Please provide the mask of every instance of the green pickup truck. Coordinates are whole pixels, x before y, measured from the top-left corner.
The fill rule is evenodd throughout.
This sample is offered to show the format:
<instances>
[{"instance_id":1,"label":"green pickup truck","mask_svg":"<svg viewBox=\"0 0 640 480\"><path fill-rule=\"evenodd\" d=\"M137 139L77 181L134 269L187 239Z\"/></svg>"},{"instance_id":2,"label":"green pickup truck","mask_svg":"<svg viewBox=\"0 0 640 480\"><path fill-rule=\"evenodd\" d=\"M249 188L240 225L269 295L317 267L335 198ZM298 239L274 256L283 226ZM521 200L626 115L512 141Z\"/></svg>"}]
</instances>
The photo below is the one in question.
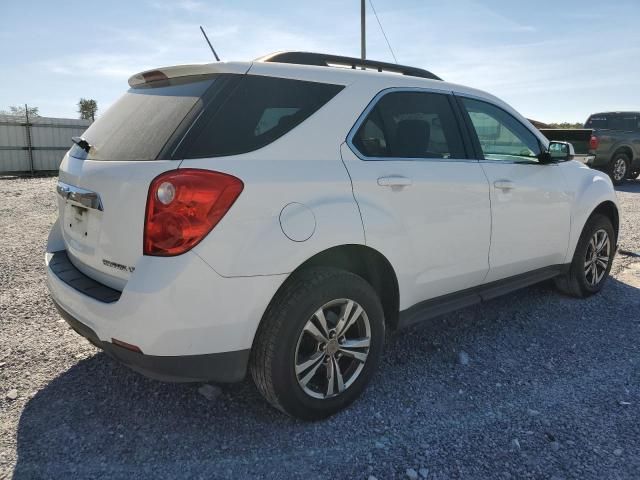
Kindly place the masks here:
<instances>
[{"instance_id":1,"label":"green pickup truck","mask_svg":"<svg viewBox=\"0 0 640 480\"><path fill-rule=\"evenodd\" d=\"M607 172L615 184L620 184L627 178L636 179L640 174L640 112L610 112L606 113L599 113L591 115L585 124L585 128L593 129L591 148L595 151L595 158L591 166Z\"/></svg>"},{"instance_id":2,"label":"green pickup truck","mask_svg":"<svg viewBox=\"0 0 640 480\"><path fill-rule=\"evenodd\" d=\"M590 115L583 129L549 129L541 128L540 131L550 140L559 140L573 143L577 159L593 168L606 172L611 178L615 185L620 185L627 179L636 179L640 174L640 112L607 112Z\"/></svg>"}]
</instances>

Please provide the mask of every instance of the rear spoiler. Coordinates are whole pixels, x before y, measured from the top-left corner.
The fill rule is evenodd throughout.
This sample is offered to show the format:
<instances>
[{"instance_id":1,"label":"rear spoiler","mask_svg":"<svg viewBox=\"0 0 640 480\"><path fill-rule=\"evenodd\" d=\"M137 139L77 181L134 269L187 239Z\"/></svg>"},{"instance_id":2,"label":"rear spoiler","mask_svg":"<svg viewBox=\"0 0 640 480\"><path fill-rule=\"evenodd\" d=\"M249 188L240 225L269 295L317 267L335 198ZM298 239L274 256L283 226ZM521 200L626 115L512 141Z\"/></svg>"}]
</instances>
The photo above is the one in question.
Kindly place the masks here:
<instances>
[{"instance_id":1,"label":"rear spoiler","mask_svg":"<svg viewBox=\"0 0 640 480\"><path fill-rule=\"evenodd\" d=\"M246 74L251 66L251 62L219 62L217 63L183 65L173 66L144 71L131 76L128 80L129 87L135 87L157 81L167 80L173 78L204 75L209 75L219 73Z\"/></svg>"}]
</instances>

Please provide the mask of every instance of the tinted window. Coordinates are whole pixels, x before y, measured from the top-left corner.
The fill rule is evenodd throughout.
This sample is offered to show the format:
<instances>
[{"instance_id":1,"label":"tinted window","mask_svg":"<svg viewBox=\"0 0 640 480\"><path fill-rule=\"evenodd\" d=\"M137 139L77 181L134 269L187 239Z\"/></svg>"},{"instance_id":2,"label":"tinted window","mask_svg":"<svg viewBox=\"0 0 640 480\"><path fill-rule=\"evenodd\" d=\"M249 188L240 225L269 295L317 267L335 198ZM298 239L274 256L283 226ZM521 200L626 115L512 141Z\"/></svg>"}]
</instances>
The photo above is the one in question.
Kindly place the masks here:
<instances>
[{"instance_id":1,"label":"tinted window","mask_svg":"<svg viewBox=\"0 0 640 480\"><path fill-rule=\"evenodd\" d=\"M462 100L475 130L485 159L493 160L518 161L536 161L541 149L537 137L515 118L503 110L486 102L463 98Z\"/></svg>"},{"instance_id":2,"label":"tinted window","mask_svg":"<svg viewBox=\"0 0 640 480\"><path fill-rule=\"evenodd\" d=\"M456 121L447 96L442 94L403 91L388 93L382 97L368 115L354 137L353 144L362 154L368 157L424 158L466 158L464 149Z\"/></svg>"},{"instance_id":3,"label":"tinted window","mask_svg":"<svg viewBox=\"0 0 640 480\"><path fill-rule=\"evenodd\" d=\"M614 114L610 116L609 123L610 129L615 130L628 131L632 131L636 130L638 125L638 121L635 115L631 114Z\"/></svg>"},{"instance_id":4,"label":"tinted window","mask_svg":"<svg viewBox=\"0 0 640 480\"><path fill-rule=\"evenodd\" d=\"M206 80L194 81L180 81L162 86L132 88L90 126L83 136L92 147L88 153L75 144L69 154L80 159L99 160L155 160L174 132L189 113L202 107L201 97L218 79L210 78Z\"/></svg>"},{"instance_id":5,"label":"tinted window","mask_svg":"<svg viewBox=\"0 0 640 480\"><path fill-rule=\"evenodd\" d=\"M607 116L603 115L596 115L598 116L593 116L589 118L585 125L585 128L598 129L609 129L609 124Z\"/></svg>"},{"instance_id":6,"label":"tinted window","mask_svg":"<svg viewBox=\"0 0 640 480\"><path fill-rule=\"evenodd\" d=\"M181 158L192 158L230 155L248 152L258 149L272 142L297 126L335 96L344 87L336 85L278 78L248 75L244 77L232 90L216 98L208 105L187 136L175 156Z\"/></svg>"}]
</instances>

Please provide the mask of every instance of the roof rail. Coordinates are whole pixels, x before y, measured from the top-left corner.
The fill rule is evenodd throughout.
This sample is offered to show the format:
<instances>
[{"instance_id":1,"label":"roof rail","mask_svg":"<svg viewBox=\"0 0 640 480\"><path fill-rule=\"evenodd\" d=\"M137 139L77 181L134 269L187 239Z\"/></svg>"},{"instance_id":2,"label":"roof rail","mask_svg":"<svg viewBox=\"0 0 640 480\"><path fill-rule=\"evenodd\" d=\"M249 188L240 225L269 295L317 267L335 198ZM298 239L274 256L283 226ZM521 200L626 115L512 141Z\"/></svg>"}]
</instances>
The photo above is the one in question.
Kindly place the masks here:
<instances>
[{"instance_id":1,"label":"roof rail","mask_svg":"<svg viewBox=\"0 0 640 480\"><path fill-rule=\"evenodd\" d=\"M329 66L349 67L353 69L362 68L371 69L375 69L380 72L389 72L401 74L409 76L418 77L436 80L442 80L441 78L426 70L414 67L390 63L371 60L363 60L358 58L326 54L309 52L288 51L270 54L255 60L261 62L272 62L321 66Z\"/></svg>"}]
</instances>

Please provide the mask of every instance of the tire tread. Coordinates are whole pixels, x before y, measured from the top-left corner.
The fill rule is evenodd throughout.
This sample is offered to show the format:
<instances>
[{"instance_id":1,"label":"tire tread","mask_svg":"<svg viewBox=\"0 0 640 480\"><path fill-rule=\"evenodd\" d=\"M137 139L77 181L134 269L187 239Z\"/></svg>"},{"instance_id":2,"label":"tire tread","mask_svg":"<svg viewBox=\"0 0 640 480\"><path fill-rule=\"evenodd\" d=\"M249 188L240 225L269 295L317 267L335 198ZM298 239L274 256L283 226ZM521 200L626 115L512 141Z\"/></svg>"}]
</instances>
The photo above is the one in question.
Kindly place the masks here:
<instances>
[{"instance_id":1,"label":"tire tread","mask_svg":"<svg viewBox=\"0 0 640 480\"><path fill-rule=\"evenodd\" d=\"M578 269L583 268L583 261L581 253L583 244L589 240L593 231L597 228L607 225L613 231L611 220L606 216L598 213L592 215L586 223L576 246L569 271L565 274L555 278L555 284L559 291L567 295L578 298L584 298L596 292L586 290L582 285L578 276L583 274ZM613 243L612 248L615 248L616 239L612 237L611 242ZM613 255L611 260L613 262Z\"/></svg>"},{"instance_id":2,"label":"tire tread","mask_svg":"<svg viewBox=\"0 0 640 480\"><path fill-rule=\"evenodd\" d=\"M289 414L282 405L274 388L272 367L278 339L277 333L281 328L285 318L280 312L287 311L290 305L294 305L302 298L310 294L321 284L337 273L351 275L359 279L355 274L330 267L316 267L295 273L285 284L267 308L257 332L250 361L250 369L255 384L259 391L270 404L284 413Z\"/></svg>"}]
</instances>

